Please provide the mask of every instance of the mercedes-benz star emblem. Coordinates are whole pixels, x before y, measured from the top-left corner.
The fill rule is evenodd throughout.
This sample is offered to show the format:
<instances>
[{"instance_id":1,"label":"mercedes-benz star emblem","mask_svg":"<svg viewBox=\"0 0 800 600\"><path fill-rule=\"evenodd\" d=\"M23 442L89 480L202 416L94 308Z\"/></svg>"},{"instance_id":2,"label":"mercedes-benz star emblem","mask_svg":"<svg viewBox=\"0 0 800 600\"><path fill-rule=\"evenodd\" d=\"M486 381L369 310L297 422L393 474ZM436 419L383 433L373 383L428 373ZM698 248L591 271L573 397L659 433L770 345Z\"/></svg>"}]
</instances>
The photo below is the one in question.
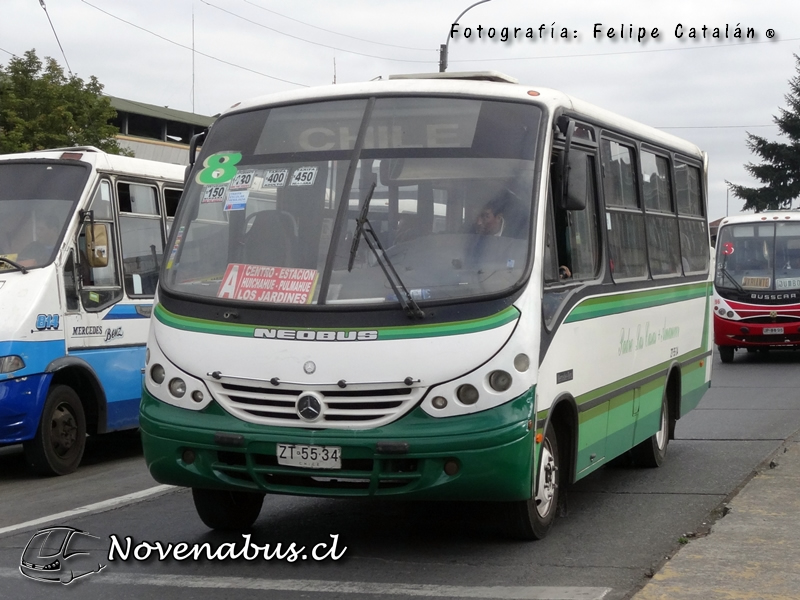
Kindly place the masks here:
<instances>
[{"instance_id":1,"label":"mercedes-benz star emblem","mask_svg":"<svg viewBox=\"0 0 800 600\"><path fill-rule=\"evenodd\" d=\"M304 363L303 368L305 373L308 374L312 374L316 371L316 366L314 362L312 361L308 361Z\"/></svg>"},{"instance_id":2,"label":"mercedes-benz star emblem","mask_svg":"<svg viewBox=\"0 0 800 600\"><path fill-rule=\"evenodd\" d=\"M296 411L301 418L307 421L314 421L320 417L322 410L322 403L316 396L309 394L303 394L298 398L296 406Z\"/></svg>"}]
</instances>

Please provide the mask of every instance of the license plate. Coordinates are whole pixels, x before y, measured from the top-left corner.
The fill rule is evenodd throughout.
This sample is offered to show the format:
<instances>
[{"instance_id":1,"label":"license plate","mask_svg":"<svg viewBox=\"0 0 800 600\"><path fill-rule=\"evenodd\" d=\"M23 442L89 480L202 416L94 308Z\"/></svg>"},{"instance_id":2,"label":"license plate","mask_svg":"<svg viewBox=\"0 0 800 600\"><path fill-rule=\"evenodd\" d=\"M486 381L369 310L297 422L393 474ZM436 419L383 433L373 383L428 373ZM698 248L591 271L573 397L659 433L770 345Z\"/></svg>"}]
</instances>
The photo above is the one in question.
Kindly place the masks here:
<instances>
[{"instance_id":1,"label":"license plate","mask_svg":"<svg viewBox=\"0 0 800 600\"><path fill-rule=\"evenodd\" d=\"M313 469L341 469L341 447L306 445L284 444L278 443L277 446L277 461L279 465L283 465L290 466Z\"/></svg>"},{"instance_id":2,"label":"license plate","mask_svg":"<svg viewBox=\"0 0 800 600\"><path fill-rule=\"evenodd\" d=\"M762 330L764 335L777 334L781 335L784 334L784 328L782 327L774 327L772 328L765 328Z\"/></svg>"}]
</instances>

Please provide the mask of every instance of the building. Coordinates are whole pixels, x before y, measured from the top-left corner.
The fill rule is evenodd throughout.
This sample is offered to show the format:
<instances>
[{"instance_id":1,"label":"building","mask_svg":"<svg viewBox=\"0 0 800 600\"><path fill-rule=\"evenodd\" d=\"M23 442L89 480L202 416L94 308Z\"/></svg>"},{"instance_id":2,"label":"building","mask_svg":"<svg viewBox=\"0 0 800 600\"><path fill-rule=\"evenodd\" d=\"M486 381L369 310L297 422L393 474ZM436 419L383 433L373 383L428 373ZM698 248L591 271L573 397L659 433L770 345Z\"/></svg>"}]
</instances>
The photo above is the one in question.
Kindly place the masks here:
<instances>
[{"instance_id":1,"label":"building","mask_svg":"<svg viewBox=\"0 0 800 600\"><path fill-rule=\"evenodd\" d=\"M108 96L112 106L117 110L117 117L111 122L121 130L117 138L121 147L131 150L137 158L184 165L189 165L188 154L189 141L194 134L201 132L211 125L215 118L155 105Z\"/></svg>"}]
</instances>

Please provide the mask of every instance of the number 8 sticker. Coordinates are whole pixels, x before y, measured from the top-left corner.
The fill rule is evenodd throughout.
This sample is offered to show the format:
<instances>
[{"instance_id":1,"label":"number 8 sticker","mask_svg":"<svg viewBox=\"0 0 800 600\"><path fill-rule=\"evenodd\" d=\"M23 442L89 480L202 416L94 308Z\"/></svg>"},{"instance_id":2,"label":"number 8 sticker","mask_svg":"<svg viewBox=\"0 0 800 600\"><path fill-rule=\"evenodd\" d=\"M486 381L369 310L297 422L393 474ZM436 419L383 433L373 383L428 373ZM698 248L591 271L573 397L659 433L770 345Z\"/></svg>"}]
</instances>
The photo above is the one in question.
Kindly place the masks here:
<instances>
[{"instance_id":1,"label":"number 8 sticker","mask_svg":"<svg viewBox=\"0 0 800 600\"><path fill-rule=\"evenodd\" d=\"M203 164L204 168L197 174L196 179L197 183L206 185L226 183L234 178L237 173L237 168L234 166L242 160L242 154L237 152L221 152L208 157Z\"/></svg>"}]
</instances>

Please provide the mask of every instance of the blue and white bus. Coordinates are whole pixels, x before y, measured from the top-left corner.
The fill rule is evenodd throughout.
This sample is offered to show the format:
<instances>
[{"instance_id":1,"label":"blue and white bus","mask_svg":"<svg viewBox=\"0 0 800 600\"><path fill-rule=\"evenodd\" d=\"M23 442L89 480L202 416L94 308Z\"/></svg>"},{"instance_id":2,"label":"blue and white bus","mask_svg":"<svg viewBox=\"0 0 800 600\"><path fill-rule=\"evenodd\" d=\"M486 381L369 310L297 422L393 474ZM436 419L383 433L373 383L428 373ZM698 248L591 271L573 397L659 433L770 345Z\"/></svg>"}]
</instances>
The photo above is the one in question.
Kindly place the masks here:
<instances>
[{"instance_id":1,"label":"blue and white bus","mask_svg":"<svg viewBox=\"0 0 800 600\"><path fill-rule=\"evenodd\" d=\"M0 156L0 445L23 444L26 457L33 469L42 474L68 474L77 468L84 452L86 435L137 427L148 325L165 240L180 198L184 170L182 166L107 154L89 146Z\"/></svg>"}]
</instances>

